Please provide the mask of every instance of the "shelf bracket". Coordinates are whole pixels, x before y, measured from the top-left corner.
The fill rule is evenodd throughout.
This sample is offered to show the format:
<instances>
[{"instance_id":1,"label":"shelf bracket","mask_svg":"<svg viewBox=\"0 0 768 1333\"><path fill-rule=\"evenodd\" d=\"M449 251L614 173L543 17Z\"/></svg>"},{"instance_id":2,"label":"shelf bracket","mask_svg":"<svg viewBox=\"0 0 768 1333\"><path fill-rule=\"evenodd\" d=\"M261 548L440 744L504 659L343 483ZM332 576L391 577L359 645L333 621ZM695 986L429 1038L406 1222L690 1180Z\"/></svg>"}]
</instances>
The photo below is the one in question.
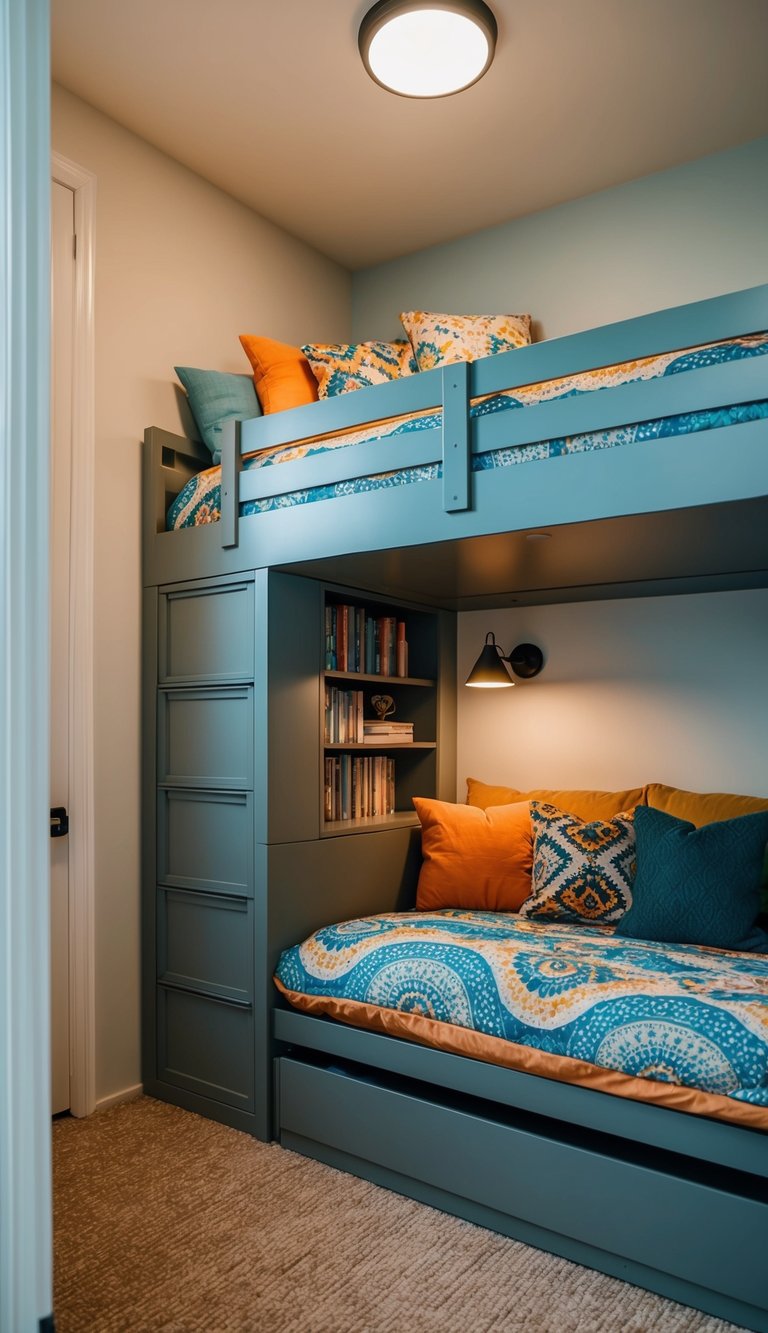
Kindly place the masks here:
<instances>
[{"instance_id":1,"label":"shelf bracket","mask_svg":"<svg viewBox=\"0 0 768 1333\"><path fill-rule=\"evenodd\" d=\"M442 368L442 454L443 476L443 508L445 512L458 512L470 509L470 438L469 415L469 363L458 362Z\"/></svg>"}]
</instances>

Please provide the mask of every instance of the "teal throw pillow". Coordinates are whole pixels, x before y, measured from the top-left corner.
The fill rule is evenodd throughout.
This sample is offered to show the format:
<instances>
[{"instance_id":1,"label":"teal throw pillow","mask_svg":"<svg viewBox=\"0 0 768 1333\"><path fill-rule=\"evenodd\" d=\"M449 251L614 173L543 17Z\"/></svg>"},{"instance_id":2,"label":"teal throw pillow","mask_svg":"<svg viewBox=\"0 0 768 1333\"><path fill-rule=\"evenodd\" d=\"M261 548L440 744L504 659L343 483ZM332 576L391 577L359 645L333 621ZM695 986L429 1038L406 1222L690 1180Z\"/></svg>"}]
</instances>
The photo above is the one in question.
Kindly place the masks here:
<instances>
[{"instance_id":1,"label":"teal throw pillow","mask_svg":"<svg viewBox=\"0 0 768 1333\"><path fill-rule=\"evenodd\" d=\"M221 461L221 436L223 424L232 419L240 421L262 415L252 376L176 366L175 371L187 393L191 412L203 441L211 452L215 465Z\"/></svg>"},{"instance_id":2,"label":"teal throw pillow","mask_svg":"<svg viewBox=\"0 0 768 1333\"><path fill-rule=\"evenodd\" d=\"M762 870L768 836L768 812L759 812L698 827L654 807L638 806L635 811L636 875L632 890L632 906L617 924L616 934L624 937L665 942L698 944L732 950L761 949L760 933L753 930L760 908Z\"/></svg>"}]
</instances>

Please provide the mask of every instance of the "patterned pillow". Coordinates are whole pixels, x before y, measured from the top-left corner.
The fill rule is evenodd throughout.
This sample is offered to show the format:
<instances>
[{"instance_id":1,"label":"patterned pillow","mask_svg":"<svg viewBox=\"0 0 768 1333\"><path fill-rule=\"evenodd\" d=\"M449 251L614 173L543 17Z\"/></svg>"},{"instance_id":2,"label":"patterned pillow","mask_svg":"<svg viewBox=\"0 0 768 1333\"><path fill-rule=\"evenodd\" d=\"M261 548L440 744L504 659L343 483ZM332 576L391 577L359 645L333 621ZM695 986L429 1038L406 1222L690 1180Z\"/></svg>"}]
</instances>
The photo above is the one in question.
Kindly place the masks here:
<instances>
[{"instance_id":1,"label":"patterned pillow","mask_svg":"<svg viewBox=\"0 0 768 1333\"><path fill-rule=\"evenodd\" d=\"M619 920L632 905L632 887L635 871L635 838L632 812L624 812L606 820L598 819L587 822L543 802L531 801L530 809L534 838L532 895L520 908L520 917L584 924L608 924Z\"/></svg>"},{"instance_id":2,"label":"patterned pillow","mask_svg":"<svg viewBox=\"0 0 768 1333\"><path fill-rule=\"evenodd\" d=\"M360 388L382 383L419 371L409 341L400 339L392 342L370 341L354 345L338 344L323 345L313 344L304 345L301 350L306 357L317 380L320 398L335 396Z\"/></svg>"},{"instance_id":3,"label":"patterned pillow","mask_svg":"<svg viewBox=\"0 0 768 1333\"><path fill-rule=\"evenodd\" d=\"M516 349L531 343L530 315L469 316L437 314L420 311L402 312L400 318L412 347L420 371L459 361L472 361L498 353Z\"/></svg>"}]
</instances>

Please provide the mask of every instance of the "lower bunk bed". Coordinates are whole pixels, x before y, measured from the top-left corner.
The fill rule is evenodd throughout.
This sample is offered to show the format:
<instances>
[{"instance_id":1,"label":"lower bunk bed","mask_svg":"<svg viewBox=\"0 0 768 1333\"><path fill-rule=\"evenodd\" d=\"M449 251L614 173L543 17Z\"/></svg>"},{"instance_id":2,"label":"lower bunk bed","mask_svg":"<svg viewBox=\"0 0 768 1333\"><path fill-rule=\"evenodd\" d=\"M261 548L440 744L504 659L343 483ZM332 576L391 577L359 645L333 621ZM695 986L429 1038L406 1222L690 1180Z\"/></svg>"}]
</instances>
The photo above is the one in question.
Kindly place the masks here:
<instances>
[{"instance_id":1,"label":"lower bunk bed","mask_svg":"<svg viewBox=\"0 0 768 1333\"><path fill-rule=\"evenodd\" d=\"M411 912L379 914L322 929L282 955L275 974L282 1001L275 1009L277 1129L280 1144L489 1228L755 1330L768 1331L768 957L621 939L609 930L517 920L507 912Z\"/></svg>"}]
</instances>

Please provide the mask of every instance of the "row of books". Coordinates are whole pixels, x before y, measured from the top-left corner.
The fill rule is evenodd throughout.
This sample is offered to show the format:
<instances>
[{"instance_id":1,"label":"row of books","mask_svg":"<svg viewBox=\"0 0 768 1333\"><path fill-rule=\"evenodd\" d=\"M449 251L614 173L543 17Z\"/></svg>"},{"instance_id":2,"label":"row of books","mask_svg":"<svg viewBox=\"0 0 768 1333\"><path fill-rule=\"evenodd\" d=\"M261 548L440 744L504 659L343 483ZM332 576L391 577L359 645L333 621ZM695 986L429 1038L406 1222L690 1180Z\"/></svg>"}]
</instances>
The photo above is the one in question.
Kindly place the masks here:
<instances>
[{"instance_id":1,"label":"row of books","mask_svg":"<svg viewBox=\"0 0 768 1333\"><path fill-rule=\"evenodd\" d=\"M405 622L393 616L372 616L361 606L327 603L325 610L325 669L400 677L408 676L408 646L405 635Z\"/></svg>"},{"instance_id":2,"label":"row of books","mask_svg":"<svg viewBox=\"0 0 768 1333\"><path fill-rule=\"evenodd\" d=\"M412 743L414 738L414 727L412 722L372 719L363 719L363 690L349 690L326 684L324 700L324 744L354 744L387 745Z\"/></svg>"},{"instance_id":3,"label":"row of books","mask_svg":"<svg viewBox=\"0 0 768 1333\"><path fill-rule=\"evenodd\" d=\"M324 738L325 743L362 743L364 739L363 694L362 690L347 690L325 685Z\"/></svg>"},{"instance_id":4,"label":"row of books","mask_svg":"<svg viewBox=\"0 0 768 1333\"><path fill-rule=\"evenodd\" d=\"M347 820L395 813L395 772L393 758L376 756L343 754L325 758L324 779L324 813L326 821Z\"/></svg>"}]
</instances>

